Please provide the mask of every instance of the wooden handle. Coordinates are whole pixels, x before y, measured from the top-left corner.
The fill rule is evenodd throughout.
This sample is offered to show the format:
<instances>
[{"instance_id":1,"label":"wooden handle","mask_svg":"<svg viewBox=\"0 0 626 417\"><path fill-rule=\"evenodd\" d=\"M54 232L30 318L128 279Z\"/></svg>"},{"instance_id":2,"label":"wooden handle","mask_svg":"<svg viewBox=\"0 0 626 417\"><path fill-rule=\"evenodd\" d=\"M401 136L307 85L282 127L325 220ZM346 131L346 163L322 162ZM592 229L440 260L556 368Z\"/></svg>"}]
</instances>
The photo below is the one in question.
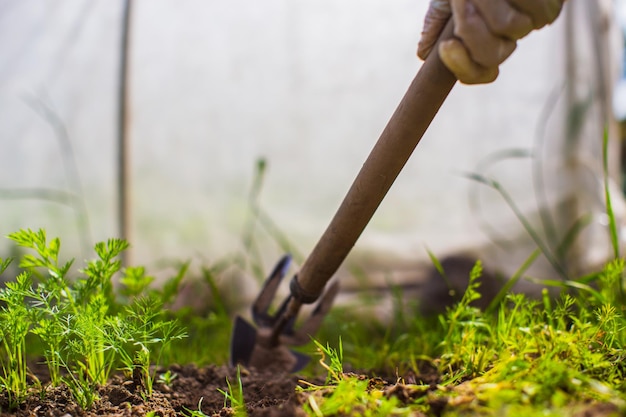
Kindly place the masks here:
<instances>
[{"instance_id":1,"label":"wooden handle","mask_svg":"<svg viewBox=\"0 0 626 417\"><path fill-rule=\"evenodd\" d=\"M435 46L418 72L361 169L331 222L298 273L291 282L291 294L302 303L313 303L323 291L325 284L333 276L352 248L417 145L457 80L441 61ZM438 41L453 37L453 26L451 18Z\"/></svg>"}]
</instances>

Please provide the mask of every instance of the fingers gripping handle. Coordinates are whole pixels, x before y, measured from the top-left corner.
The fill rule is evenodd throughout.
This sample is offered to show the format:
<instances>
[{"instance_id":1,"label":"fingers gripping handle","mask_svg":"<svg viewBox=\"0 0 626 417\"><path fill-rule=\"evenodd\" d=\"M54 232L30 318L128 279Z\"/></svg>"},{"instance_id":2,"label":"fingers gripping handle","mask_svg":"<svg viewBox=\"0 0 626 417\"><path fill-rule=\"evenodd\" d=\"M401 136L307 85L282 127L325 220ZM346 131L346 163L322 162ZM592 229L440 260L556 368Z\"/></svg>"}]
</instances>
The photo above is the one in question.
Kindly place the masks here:
<instances>
[{"instance_id":1,"label":"fingers gripping handle","mask_svg":"<svg viewBox=\"0 0 626 417\"><path fill-rule=\"evenodd\" d=\"M331 222L298 273L291 282L290 289L293 297L301 303L313 303L323 291L326 283L332 277L352 248L417 145L457 80L441 61L435 46L418 72L400 103L361 169ZM438 43L453 36L453 26L451 18L439 39Z\"/></svg>"}]
</instances>

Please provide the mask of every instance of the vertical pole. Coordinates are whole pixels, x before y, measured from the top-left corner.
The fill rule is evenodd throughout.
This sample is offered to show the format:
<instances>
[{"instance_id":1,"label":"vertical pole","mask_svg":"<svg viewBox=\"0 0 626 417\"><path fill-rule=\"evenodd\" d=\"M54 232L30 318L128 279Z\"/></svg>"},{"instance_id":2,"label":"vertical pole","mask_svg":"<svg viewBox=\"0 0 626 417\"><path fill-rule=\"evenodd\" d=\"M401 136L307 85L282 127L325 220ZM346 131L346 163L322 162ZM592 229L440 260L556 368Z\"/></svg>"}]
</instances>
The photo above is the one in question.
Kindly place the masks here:
<instances>
[{"instance_id":1,"label":"vertical pole","mask_svg":"<svg viewBox=\"0 0 626 417\"><path fill-rule=\"evenodd\" d=\"M130 30L132 11L132 0L123 0L119 71L118 110L117 161L117 192L118 198L117 203L118 231L119 237L128 240L130 239L130 213L131 209L129 188L130 186L130 176L129 135L129 94L128 81L130 68L129 63ZM122 262L123 266L128 265L130 260L130 252L126 251L122 256Z\"/></svg>"},{"instance_id":2,"label":"vertical pole","mask_svg":"<svg viewBox=\"0 0 626 417\"><path fill-rule=\"evenodd\" d=\"M593 157L595 172L599 173L598 180L602 180L602 165L601 146L605 129L608 135L609 151L609 178L619 183L619 164L617 159L620 154L617 125L612 113L612 84L611 63L613 59L610 43L611 28L610 13L603 11L602 4L610 8L610 0L578 0L567 2L565 10L565 32L564 36L566 56L566 135L563 149L565 165L570 168L574 178L580 177L580 172L589 171L589 167L580 163L586 153ZM586 256L590 239L598 239L591 231L588 236L582 235L577 238L566 261L571 275L579 275L588 272L589 261L597 262L597 259L590 259ZM589 208L588 204L580 201L586 195L578 193L572 197L561 213L561 218L568 222L564 226L568 227L588 212ZM610 249L606 256L611 257ZM613 198L622 198L618 194ZM585 65L579 66L582 61Z\"/></svg>"},{"instance_id":3,"label":"vertical pole","mask_svg":"<svg viewBox=\"0 0 626 417\"><path fill-rule=\"evenodd\" d=\"M593 47L595 53L596 73L596 81L600 106L600 124L598 132L602 133L606 130L609 142L609 177L618 184L621 184L621 178L620 157L621 153L619 135L619 125L614 115L612 105L613 100L614 72L614 65L616 52L610 47L614 45L611 38L614 34L614 24L611 20L611 10L613 3L608 0L598 0L586 3L588 15L592 17L592 30L595 35L593 39Z\"/></svg>"}]
</instances>

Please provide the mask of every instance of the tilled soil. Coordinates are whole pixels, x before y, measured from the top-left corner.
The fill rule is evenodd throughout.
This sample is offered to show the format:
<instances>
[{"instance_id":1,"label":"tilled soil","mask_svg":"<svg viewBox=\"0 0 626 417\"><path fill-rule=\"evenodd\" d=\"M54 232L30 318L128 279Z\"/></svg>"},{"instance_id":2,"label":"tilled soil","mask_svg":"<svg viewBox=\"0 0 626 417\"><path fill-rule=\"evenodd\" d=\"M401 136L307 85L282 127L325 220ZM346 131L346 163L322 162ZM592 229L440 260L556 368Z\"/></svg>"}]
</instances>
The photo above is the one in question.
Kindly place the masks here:
<instances>
[{"instance_id":1,"label":"tilled soil","mask_svg":"<svg viewBox=\"0 0 626 417\"><path fill-rule=\"evenodd\" d=\"M150 399L143 399L142 388L136 381L125 379L119 376L115 377L106 385L98 389L98 398L89 410L80 409L66 386L45 389L31 394L19 409L9 412L2 412L0 416L77 417L110 416L128 417L133 416L144 416L151 412L156 416L174 416L189 415L200 408L203 413L209 416L225 416L234 415L233 411L226 406L224 394L217 390L228 391L227 379L233 384L237 383L236 371L224 366L211 366L199 368L192 365L182 366L174 365L168 369L176 375L168 386L156 381ZM285 374L241 371L241 378L248 416L294 416L301 415L301 408L296 395L297 376ZM3 410L7 409L6 397L0 403Z\"/></svg>"},{"instance_id":2,"label":"tilled soil","mask_svg":"<svg viewBox=\"0 0 626 417\"><path fill-rule=\"evenodd\" d=\"M50 387L32 393L17 410L0 412L0 417L10 416L21 417L94 417L98 416L135 417L150 415L163 417L190 416L193 411L201 411L208 416L235 416L234 410L228 407L222 391L228 391L228 380L233 386L238 383L236 371L224 366L210 366L199 368L192 365L181 366L175 365L167 369L177 376L168 384L155 382L152 396L147 400L141 394L144 388L140 382L116 376L106 386L98 388L98 398L89 410L83 410L76 402L66 386ZM272 417L277 416L306 416L303 407L304 396L298 393L296 388L299 384L306 385L299 377L291 374L250 371L241 370L241 378L247 415ZM375 377L377 388L384 390L385 394L397 397L401 403L408 403L413 400L411 391L396 379L391 380ZM611 404L590 404L572 414L576 417L607 417L616 415L617 407ZM431 369L419 374L410 373L401 379L409 383L429 384L434 389L439 378ZM430 402L431 414L438 417L448 406L447 401ZM8 404L6 396L0 396L0 410L6 410ZM308 383L323 384L323 380L314 381L309 378ZM417 417L427 417L416 412Z\"/></svg>"}]
</instances>

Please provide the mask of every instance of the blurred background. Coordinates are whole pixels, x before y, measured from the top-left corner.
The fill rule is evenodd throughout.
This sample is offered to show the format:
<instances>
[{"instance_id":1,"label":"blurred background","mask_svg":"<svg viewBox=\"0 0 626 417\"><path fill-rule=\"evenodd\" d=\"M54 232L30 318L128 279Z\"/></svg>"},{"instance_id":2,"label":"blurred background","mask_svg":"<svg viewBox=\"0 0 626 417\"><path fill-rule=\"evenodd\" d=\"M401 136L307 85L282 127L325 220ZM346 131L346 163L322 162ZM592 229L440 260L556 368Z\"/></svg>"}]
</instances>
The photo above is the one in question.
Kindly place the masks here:
<instances>
[{"instance_id":1,"label":"blurred background","mask_svg":"<svg viewBox=\"0 0 626 417\"><path fill-rule=\"evenodd\" d=\"M60 236L66 258L91 259L93 243L112 237L126 237L133 245L124 262L145 265L154 275L167 274L177 262L191 260L191 270L233 259L245 276L268 270L284 251L291 251L300 264L323 232L372 147L421 64L415 55L427 0L301 0L189 0L175 1L159 0L0 0L0 236L24 228L45 228L49 236ZM619 22L621 2L570 0L556 23L523 39L493 85L456 86L339 273L347 290L394 283L420 289L434 277L429 251L454 275L464 276L478 257L494 275L511 276L539 245L542 253L526 273L537 278L576 276L599 266L612 255L605 204L602 148L605 131L609 150L609 184L619 226L624 224L620 119L626 118L620 85L624 41ZM7 238L0 240L0 257L14 252Z\"/></svg>"}]
</instances>

